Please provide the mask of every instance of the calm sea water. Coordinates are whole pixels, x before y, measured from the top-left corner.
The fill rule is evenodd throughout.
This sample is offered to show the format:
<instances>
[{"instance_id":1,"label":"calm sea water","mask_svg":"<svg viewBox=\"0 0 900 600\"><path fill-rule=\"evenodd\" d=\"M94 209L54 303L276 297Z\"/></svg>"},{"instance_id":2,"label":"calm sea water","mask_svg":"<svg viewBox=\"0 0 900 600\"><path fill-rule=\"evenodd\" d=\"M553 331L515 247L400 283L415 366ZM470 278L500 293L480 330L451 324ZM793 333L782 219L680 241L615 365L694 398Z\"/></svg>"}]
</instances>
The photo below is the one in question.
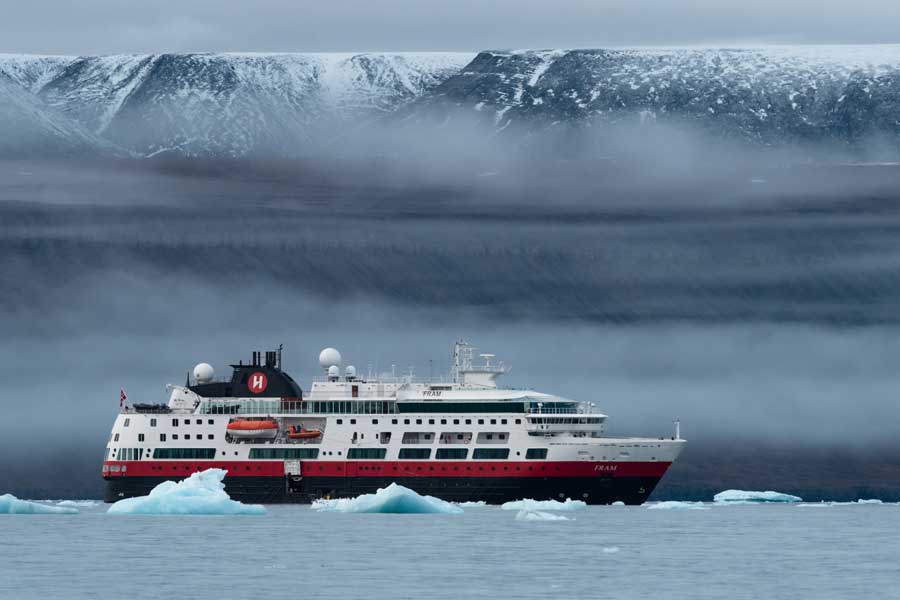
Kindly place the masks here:
<instances>
[{"instance_id":1,"label":"calm sea water","mask_svg":"<svg viewBox=\"0 0 900 600\"><path fill-rule=\"evenodd\" d=\"M304 506L271 507L265 517L163 517L106 515L102 504L75 515L0 516L0 598L40 598L364 598L368 599L557 598L567 599L624 598L900 598L900 505L805 507L790 506L734 506L697 510L649 510L644 507L595 507L568 514L574 521L517 522L515 512L492 508L467 508L463 515L399 515L318 513Z\"/></svg>"}]
</instances>

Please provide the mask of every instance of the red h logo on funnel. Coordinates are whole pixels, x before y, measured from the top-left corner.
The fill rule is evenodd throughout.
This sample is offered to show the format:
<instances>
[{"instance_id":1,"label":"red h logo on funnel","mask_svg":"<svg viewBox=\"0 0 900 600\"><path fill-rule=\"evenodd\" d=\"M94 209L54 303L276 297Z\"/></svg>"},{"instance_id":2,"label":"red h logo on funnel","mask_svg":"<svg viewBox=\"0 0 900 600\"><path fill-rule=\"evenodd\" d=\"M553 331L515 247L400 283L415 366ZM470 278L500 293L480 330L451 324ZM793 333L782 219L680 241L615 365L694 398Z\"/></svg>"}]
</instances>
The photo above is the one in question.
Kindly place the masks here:
<instances>
[{"instance_id":1,"label":"red h logo on funnel","mask_svg":"<svg viewBox=\"0 0 900 600\"><path fill-rule=\"evenodd\" d=\"M255 372L250 377L248 383L249 388L252 393L257 394L262 393L267 387L267 378L265 374L261 372Z\"/></svg>"}]
</instances>

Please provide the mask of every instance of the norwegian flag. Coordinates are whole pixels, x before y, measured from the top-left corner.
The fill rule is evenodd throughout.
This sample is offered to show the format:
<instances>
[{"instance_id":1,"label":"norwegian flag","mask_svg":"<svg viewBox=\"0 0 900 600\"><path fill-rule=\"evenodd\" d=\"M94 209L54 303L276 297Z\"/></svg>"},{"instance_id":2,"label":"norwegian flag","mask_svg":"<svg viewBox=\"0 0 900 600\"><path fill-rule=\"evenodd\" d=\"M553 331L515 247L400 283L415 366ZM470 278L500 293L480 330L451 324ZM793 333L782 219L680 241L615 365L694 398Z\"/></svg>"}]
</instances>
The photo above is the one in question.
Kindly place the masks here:
<instances>
[{"instance_id":1,"label":"norwegian flag","mask_svg":"<svg viewBox=\"0 0 900 600\"><path fill-rule=\"evenodd\" d=\"M121 409L124 405L125 401L127 400L127 396L124 390L125 389L120 389L120 407Z\"/></svg>"}]
</instances>

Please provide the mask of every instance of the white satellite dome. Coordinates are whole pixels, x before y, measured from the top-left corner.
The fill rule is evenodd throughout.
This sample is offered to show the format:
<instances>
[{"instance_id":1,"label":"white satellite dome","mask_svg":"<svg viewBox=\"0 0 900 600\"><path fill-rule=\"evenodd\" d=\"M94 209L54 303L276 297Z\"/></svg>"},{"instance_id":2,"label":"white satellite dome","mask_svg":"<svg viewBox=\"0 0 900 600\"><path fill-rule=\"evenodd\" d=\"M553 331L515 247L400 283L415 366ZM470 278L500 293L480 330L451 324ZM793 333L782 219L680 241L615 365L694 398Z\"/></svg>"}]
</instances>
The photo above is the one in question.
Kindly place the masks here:
<instances>
[{"instance_id":1,"label":"white satellite dome","mask_svg":"<svg viewBox=\"0 0 900 600\"><path fill-rule=\"evenodd\" d=\"M329 347L322 350L319 356L319 361L320 365L323 369L327 369L332 366L340 367L342 359L340 352L333 348Z\"/></svg>"},{"instance_id":2,"label":"white satellite dome","mask_svg":"<svg viewBox=\"0 0 900 600\"><path fill-rule=\"evenodd\" d=\"M209 363L199 363L194 367L193 372L194 378L197 383L208 383L214 378L214 369Z\"/></svg>"},{"instance_id":3,"label":"white satellite dome","mask_svg":"<svg viewBox=\"0 0 900 600\"><path fill-rule=\"evenodd\" d=\"M352 365L348 365L345 370L345 376L348 378L356 378L357 374L356 368Z\"/></svg>"},{"instance_id":4,"label":"white satellite dome","mask_svg":"<svg viewBox=\"0 0 900 600\"><path fill-rule=\"evenodd\" d=\"M327 372L330 379L337 379L340 374L340 369L337 365L333 365L328 368Z\"/></svg>"}]
</instances>

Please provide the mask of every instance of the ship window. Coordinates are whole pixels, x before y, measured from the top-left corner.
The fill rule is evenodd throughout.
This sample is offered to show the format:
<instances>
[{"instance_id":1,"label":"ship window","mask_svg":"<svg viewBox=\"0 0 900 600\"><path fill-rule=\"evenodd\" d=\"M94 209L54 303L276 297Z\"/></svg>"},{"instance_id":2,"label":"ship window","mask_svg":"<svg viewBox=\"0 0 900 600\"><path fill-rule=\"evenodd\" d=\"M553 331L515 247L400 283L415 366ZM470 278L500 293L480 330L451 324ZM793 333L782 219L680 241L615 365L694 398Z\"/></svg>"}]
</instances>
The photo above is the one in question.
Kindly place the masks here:
<instances>
[{"instance_id":1,"label":"ship window","mask_svg":"<svg viewBox=\"0 0 900 600\"><path fill-rule=\"evenodd\" d=\"M478 419L478 421L477 421L479 425L483 425L484 423L484 419Z\"/></svg>"},{"instance_id":2,"label":"ship window","mask_svg":"<svg viewBox=\"0 0 900 600\"><path fill-rule=\"evenodd\" d=\"M467 456L468 450L464 448L460 449L454 448L438 448L436 455L436 459L443 460L464 460Z\"/></svg>"},{"instance_id":3,"label":"ship window","mask_svg":"<svg viewBox=\"0 0 900 600\"><path fill-rule=\"evenodd\" d=\"M385 459L387 449L384 448L350 448L348 451L347 458L352 459Z\"/></svg>"},{"instance_id":4,"label":"ship window","mask_svg":"<svg viewBox=\"0 0 900 600\"><path fill-rule=\"evenodd\" d=\"M179 422L179 420L177 419L172 419L172 426L178 426Z\"/></svg>"},{"instance_id":5,"label":"ship window","mask_svg":"<svg viewBox=\"0 0 900 600\"><path fill-rule=\"evenodd\" d=\"M142 433L138 435L138 440L139 442L143 442L145 437L143 433Z\"/></svg>"},{"instance_id":6,"label":"ship window","mask_svg":"<svg viewBox=\"0 0 900 600\"><path fill-rule=\"evenodd\" d=\"M429 459L430 457L431 450L426 448L425 449L413 448L401 448L399 452L399 459L415 459L422 460Z\"/></svg>"},{"instance_id":7,"label":"ship window","mask_svg":"<svg viewBox=\"0 0 900 600\"><path fill-rule=\"evenodd\" d=\"M214 438L214 434L208 434L208 439L213 440Z\"/></svg>"},{"instance_id":8,"label":"ship window","mask_svg":"<svg viewBox=\"0 0 900 600\"><path fill-rule=\"evenodd\" d=\"M465 419L465 423L466 425L470 425L472 424L472 420L470 419Z\"/></svg>"},{"instance_id":9,"label":"ship window","mask_svg":"<svg viewBox=\"0 0 900 600\"><path fill-rule=\"evenodd\" d=\"M409 425L410 424L410 420L408 419L404 419L404 423L405 425Z\"/></svg>"},{"instance_id":10,"label":"ship window","mask_svg":"<svg viewBox=\"0 0 900 600\"><path fill-rule=\"evenodd\" d=\"M460 420L458 419L454 419L453 422L454 425L456 425L460 424Z\"/></svg>"},{"instance_id":11,"label":"ship window","mask_svg":"<svg viewBox=\"0 0 900 600\"><path fill-rule=\"evenodd\" d=\"M435 424L435 420L433 419L429 419L428 422L428 424L432 425Z\"/></svg>"},{"instance_id":12,"label":"ship window","mask_svg":"<svg viewBox=\"0 0 900 600\"><path fill-rule=\"evenodd\" d=\"M152 427L156 427L157 425L157 419L155 418L151 418L150 421L150 426Z\"/></svg>"},{"instance_id":13,"label":"ship window","mask_svg":"<svg viewBox=\"0 0 900 600\"><path fill-rule=\"evenodd\" d=\"M379 423L378 419L372 419L372 424L377 425Z\"/></svg>"},{"instance_id":14,"label":"ship window","mask_svg":"<svg viewBox=\"0 0 900 600\"><path fill-rule=\"evenodd\" d=\"M521 424L521 419L517 419L519 418L515 419L515 424Z\"/></svg>"},{"instance_id":15,"label":"ship window","mask_svg":"<svg viewBox=\"0 0 900 600\"><path fill-rule=\"evenodd\" d=\"M546 459L548 450L545 448L528 448L526 454L526 459L535 460L539 460Z\"/></svg>"},{"instance_id":16,"label":"ship window","mask_svg":"<svg viewBox=\"0 0 900 600\"><path fill-rule=\"evenodd\" d=\"M416 419L416 423L417 425L421 425L422 423L422 419Z\"/></svg>"},{"instance_id":17,"label":"ship window","mask_svg":"<svg viewBox=\"0 0 900 600\"><path fill-rule=\"evenodd\" d=\"M493 434L489 433L487 434L486 435L486 439L491 440L493 438Z\"/></svg>"},{"instance_id":18,"label":"ship window","mask_svg":"<svg viewBox=\"0 0 900 600\"><path fill-rule=\"evenodd\" d=\"M124 421L124 427L128 427L130 424L130 419L128 418L127 417Z\"/></svg>"},{"instance_id":19,"label":"ship window","mask_svg":"<svg viewBox=\"0 0 900 600\"><path fill-rule=\"evenodd\" d=\"M208 425L212 425L214 424L214 420L212 419L208 419Z\"/></svg>"},{"instance_id":20,"label":"ship window","mask_svg":"<svg viewBox=\"0 0 900 600\"><path fill-rule=\"evenodd\" d=\"M397 425L398 423L398 419L392 419L392 421L391 421L393 425Z\"/></svg>"},{"instance_id":21,"label":"ship window","mask_svg":"<svg viewBox=\"0 0 900 600\"><path fill-rule=\"evenodd\" d=\"M356 424L356 419L350 419L350 424Z\"/></svg>"},{"instance_id":22,"label":"ship window","mask_svg":"<svg viewBox=\"0 0 900 600\"><path fill-rule=\"evenodd\" d=\"M116 443L119 439L119 435L117 432L114 436L114 441L116 441Z\"/></svg>"},{"instance_id":23,"label":"ship window","mask_svg":"<svg viewBox=\"0 0 900 600\"><path fill-rule=\"evenodd\" d=\"M509 454L509 448L475 448L473 455L473 459L487 459L492 460L503 459L507 459Z\"/></svg>"},{"instance_id":24,"label":"ship window","mask_svg":"<svg viewBox=\"0 0 900 600\"><path fill-rule=\"evenodd\" d=\"M173 440L177 440L178 438L178 434L173 434L172 436Z\"/></svg>"},{"instance_id":25,"label":"ship window","mask_svg":"<svg viewBox=\"0 0 900 600\"><path fill-rule=\"evenodd\" d=\"M319 448L251 448L249 458L254 460L261 459L317 459L319 451Z\"/></svg>"},{"instance_id":26,"label":"ship window","mask_svg":"<svg viewBox=\"0 0 900 600\"><path fill-rule=\"evenodd\" d=\"M500 423L503 425L506 425L507 423L507 419L501 419Z\"/></svg>"},{"instance_id":27,"label":"ship window","mask_svg":"<svg viewBox=\"0 0 900 600\"><path fill-rule=\"evenodd\" d=\"M343 422L343 420L341 419L337 419L336 422L336 424L341 425Z\"/></svg>"},{"instance_id":28,"label":"ship window","mask_svg":"<svg viewBox=\"0 0 900 600\"><path fill-rule=\"evenodd\" d=\"M446 425L447 424L447 420L445 419L441 419L440 422L442 425Z\"/></svg>"},{"instance_id":29,"label":"ship window","mask_svg":"<svg viewBox=\"0 0 900 600\"><path fill-rule=\"evenodd\" d=\"M501 440L505 440L506 438L506 434L501 433L500 435L499 433L499 439Z\"/></svg>"},{"instance_id":30,"label":"ship window","mask_svg":"<svg viewBox=\"0 0 900 600\"><path fill-rule=\"evenodd\" d=\"M160 436L160 440L161 442L165 442L166 440L166 435L165 433L161 433Z\"/></svg>"},{"instance_id":31,"label":"ship window","mask_svg":"<svg viewBox=\"0 0 900 600\"><path fill-rule=\"evenodd\" d=\"M494 425L497 424L497 423L496 419L490 419L490 424Z\"/></svg>"},{"instance_id":32,"label":"ship window","mask_svg":"<svg viewBox=\"0 0 900 600\"><path fill-rule=\"evenodd\" d=\"M189 425L191 423L190 419L185 419L184 422L185 425Z\"/></svg>"},{"instance_id":33,"label":"ship window","mask_svg":"<svg viewBox=\"0 0 900 600\"><path fill-rule=\"evenodd\" d=\"M215 448L159 448L154 450L153 458L158 459L212 459L215 455Z\"/></svg>"}]
</instances>

